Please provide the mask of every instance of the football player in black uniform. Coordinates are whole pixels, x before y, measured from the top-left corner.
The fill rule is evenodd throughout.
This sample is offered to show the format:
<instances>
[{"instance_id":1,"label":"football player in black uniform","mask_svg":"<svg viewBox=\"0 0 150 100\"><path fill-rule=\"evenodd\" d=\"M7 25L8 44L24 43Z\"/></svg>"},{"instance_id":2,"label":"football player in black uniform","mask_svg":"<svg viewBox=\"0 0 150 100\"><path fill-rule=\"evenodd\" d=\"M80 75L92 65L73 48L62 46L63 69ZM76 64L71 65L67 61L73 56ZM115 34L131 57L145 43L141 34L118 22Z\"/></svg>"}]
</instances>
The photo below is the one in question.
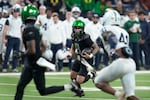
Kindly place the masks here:
<instances>
[{"instance_id":1,"label":"football player in black uniform","mask_svg":"<svg viewBox=\"0 0 150 100\"><path fill-rule=\"evenodd\" d=\"M71 54L67 56L70 57L74 54L75 54L75 60L72 67L70 77L71 75L71 78L74 84L75 85L81 90L81 94L77 94L75 95L80 97L85 95L84 94L84 93L82 89L81 88L80 84L84 83L94 76L93 70L91 66L92 66L93 62L93 57L97 52L99 49L98 45L92 41L89 35L87 34L85 34L84 29L85 25L83 21L79 20L75 20L77 21L74 21L73 25L72 42L72 46L70 50Z\"/></svg>"},{"instance_id":2,"label":"football player in black uniform","mask_svg":"<svg viewBox=\"0 0 150 100\"><path fill-rule=\"evenodd\" d=\"M23 21L25 25L24 29L23 30L23 41L26 51L24 55L25 55L27 60L26 59L25 67L24 67L19 81L17 86L16 93L14 99L15 100L22 100L24 92L24 90L28 83L33 79L36 86L36 88L39 92L41 96L59 92L65 90L69 90L76 91L74 87L70 84L68 84L60 86L55 86L45 87L45 84L46 82L44 74L46 69L45 67L42 67L36 64L37 60L42 57L42 51L44 51L46 46L45 47L41 39L41 36L38 29L34 26L38 14L38 10L35 6L31 5L26 5L22 10L21 16Z\"/></svg>"}]
</instances>

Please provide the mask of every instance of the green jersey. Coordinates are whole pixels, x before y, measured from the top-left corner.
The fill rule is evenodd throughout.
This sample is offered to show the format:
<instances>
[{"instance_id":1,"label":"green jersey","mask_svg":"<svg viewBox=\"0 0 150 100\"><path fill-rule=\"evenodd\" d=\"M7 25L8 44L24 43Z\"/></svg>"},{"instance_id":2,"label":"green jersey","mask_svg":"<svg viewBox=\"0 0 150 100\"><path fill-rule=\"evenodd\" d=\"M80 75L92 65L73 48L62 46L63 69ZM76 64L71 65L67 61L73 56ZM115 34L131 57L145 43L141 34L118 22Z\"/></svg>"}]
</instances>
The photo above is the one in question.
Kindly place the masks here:
<instances>
[{"instance_id":1,"label":"green jersey","mask_svg":"<svg viewBox=\"0 0 150 100\"><path fill-rule=\"evenodd\" d=\"M108 8L106 4L103 4L98 1L97 0L95 7L94 5L94 9L93 9L95 13L96 13L102 16L105 12L106 8Z\"/></svg>"},{"instance_id":2,"label":"green jersey","mask_svg":"<svg viewBox=\"0 0 150 100\"><path fill-rule=\"evenodd\" d=\"M137 31L137 27L140 27L140 23L137 21L132 21L131 20L127 21L124 25L124 27L129 34L129 42L133 43L137 43L139 40L139 32ZM132 33L130 30L130 28L133 28L134 30Z\"/></svg>"},{"instance_id":3,"label":"green jersey","mask_svg":"<svg viewBox=\"0 0 150 100\"><path fill-rule=\"evenodd\" d=\"M76 7L82 8L81 5L81 1L83 0L64 0L65 2L66 7L68 10L72 10L70 9L74 6L78 6Z\"/></svg>"},{"instance_id":4,"label":"green jersey","mask_svg":"<svg viewBox=\"0 0 150 100\"><path fill-rule=\"evenodd\" d=\"M92 11L95 5L95 0L81 0L82 8L83 11Z\"/></svg>"}]
</instances>

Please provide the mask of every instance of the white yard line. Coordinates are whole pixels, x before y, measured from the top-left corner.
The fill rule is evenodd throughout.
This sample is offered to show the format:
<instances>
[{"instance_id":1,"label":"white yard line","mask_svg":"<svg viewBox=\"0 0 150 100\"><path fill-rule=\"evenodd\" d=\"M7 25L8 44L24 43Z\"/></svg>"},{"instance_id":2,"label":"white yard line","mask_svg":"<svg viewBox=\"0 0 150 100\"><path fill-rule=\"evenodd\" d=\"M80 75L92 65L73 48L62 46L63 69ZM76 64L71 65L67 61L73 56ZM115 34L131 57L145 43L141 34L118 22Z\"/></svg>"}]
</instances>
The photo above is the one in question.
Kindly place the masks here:
<instances>
[{"instance_id":1,"label":"white yard line","mask_svg":"<svg viewBox=\"0 0 150 100\"><path fill-rule=\"evenodd\" d=\"M95 87L81 87L86 91L101 91ZM139 90L150 90L150 86L136 86L136 88L134 89ZM0 83L0 86L16 86L16 84L4 83ZM122 87L120 86L114 86L114 88L118 89L122 89ZM30 82L30 85L27 86L35 87L35 84L31 84Z\"/></svg>"},{"instance_id":2,"label":"white yard line","mask_svg":"<svg viewBox=\"0 0 150 100\"><path fill-rule=\"evenodd\" d=\"M136 86L136 88L134 89L139 90L150 90L150 86ZM86 91L99 91L101 90L93 87L84 87L82 88ZM116 89L122 89L122 87L118 86L114 86L116 87L112 86Z\"/></svg>"},{"instance_id":3,"label":"white yard line","mask_svg":"<svg viewBox=\"0 0 150 100\"><path fill-rule=\"evenodd\" d=\"M43 98L52 99L61 99L65 100L63 99L68 100L115 100L117 99L113 99L99 98L93 98L81 97L83 98L74 97L66 96L68 97L62 96L57 97L59 96L38 96L28 95L24 95L24 97L30 97L31 99L34 98L35 99L36 98L40 98L45 99ZM14 97L14 95L8 94L0 94L0 97ZM150 100L150 98L142 98L142 100Z\"/></svg>"},{"instance_id":4,"label":"white yard line","mask_svg":"<svg viewBox=\"0 0 150 100\"><path fill-rule=\"evenodd\" d=\"M49 75L70 75L70 72L47 72L44 74ZM16 76L17 74L17 76L21 74L22 73L0 73L0 76L14 76L12 75ZM136 74L150 74L150 71L136 71ZM97 73L99 72L98 70Z\"/></svg>"},{"instance_id":5,"label":"white yard line","mask_svg":"<svg viewBox=\"0 0 150 100\"><path fill-rule=\"evenodd\" d=\"M59 99L72 100L80 100L78 99L82 100L114 100L116 99L111 99L97 98L88 98L84 97L77 99L79 98L75 97L71 97L67 96L68 97L62 96L64 97L60 96L59 97L57 96L38 96L28 95L24 95L24 97L37 98L41 98L45 99L43 98L55 99ZM4 96L9 97L7 96L11 97L14 97L14 95L6 94L0 94L0 96Z\"/></svg>"},{"instance_id":6,"label":"white yard line","mask_svg":"<svg viewBox=\"0 0 150 100\"><path fill-rule=\"evenodd\" d=\"M69 75L71 73L69 72L46 72L45 75ZM17 76L21 74L20 72L18 73L0 73L0 76Z\"/></svg>"}]
</instances>

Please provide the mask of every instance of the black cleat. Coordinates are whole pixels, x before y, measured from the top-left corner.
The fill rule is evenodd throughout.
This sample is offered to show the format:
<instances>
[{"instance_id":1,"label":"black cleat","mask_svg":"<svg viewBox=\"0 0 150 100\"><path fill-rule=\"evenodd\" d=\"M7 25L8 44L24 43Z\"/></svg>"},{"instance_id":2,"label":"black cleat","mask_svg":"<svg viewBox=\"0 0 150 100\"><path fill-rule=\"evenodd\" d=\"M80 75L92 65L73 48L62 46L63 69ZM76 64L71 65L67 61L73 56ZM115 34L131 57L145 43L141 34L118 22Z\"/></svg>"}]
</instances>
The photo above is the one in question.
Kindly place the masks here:
<instances>
[{"instance_id":1,"label":"black cleat","mask_svg":"<svg viewBox=\"0 0 150 100\"><path fill-rule=\"evenodd\" d=\"M81 88L80 90L80 94L76 94L73 96L79 96L80 97L85 96L84 92Z\"/></svg>"},{"instance_id":2,"label":"black cleat","mask_svg":"<svg viewBox=\"0 0 150 100\"><path fill-rule=\"evenodd\" d=\"M71 91L75 93L77 97L78 96L80 97L84 94L82 92L84 91L82 90L81 90L75 82L74 79L71 83L72 87Z\"/></svg>"}]
</instances>

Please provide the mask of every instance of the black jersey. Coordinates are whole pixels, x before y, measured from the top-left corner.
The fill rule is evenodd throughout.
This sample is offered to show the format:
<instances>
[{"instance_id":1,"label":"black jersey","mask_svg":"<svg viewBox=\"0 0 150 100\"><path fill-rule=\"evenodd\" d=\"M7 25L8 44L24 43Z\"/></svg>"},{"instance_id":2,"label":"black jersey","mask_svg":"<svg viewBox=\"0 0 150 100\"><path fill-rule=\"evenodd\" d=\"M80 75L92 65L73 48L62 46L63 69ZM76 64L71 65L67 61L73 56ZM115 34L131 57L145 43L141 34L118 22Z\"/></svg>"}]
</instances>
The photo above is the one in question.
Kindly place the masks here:
<instances>
[{"instance_id":1,"label":"black jersey","mask_svg":"<svg viewBox=\"0 0 150 100\"><path fill-rule=\"evenodd\" d=\"M28 55L27 53L27 56L30 62L35 63L38 58L41 57L42 53L40 49L41 36L39 31L34 25L30 24L26 25L23 31L23 42L25 46L25 49L29 49L27 47L27 41L34 40L35 40L36 45L35 43L36 53L32 55Z\"/></svg>"},{"instance_id":2,"label":"black jersey","mask_svg":"<svg viewBox=\"0 0 150 100\"><path fill-rule=\"evenodd\" d=\"M79 40L73 40L73 43L75 47L76 50L77 48L78 53L81 53L83 49L87 48L91 48L94 42L93 42L88 34L83 34L82 38Z\"/></svg>"}]
</instances>

